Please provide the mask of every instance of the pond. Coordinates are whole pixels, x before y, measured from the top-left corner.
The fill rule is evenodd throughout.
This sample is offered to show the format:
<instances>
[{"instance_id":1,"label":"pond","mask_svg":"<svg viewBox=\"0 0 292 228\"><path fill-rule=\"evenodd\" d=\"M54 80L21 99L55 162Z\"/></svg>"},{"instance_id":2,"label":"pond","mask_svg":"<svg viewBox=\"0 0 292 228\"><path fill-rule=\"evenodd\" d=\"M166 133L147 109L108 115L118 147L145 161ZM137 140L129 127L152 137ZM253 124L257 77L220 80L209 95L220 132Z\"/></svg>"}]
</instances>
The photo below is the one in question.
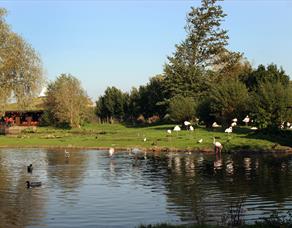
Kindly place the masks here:
<instances>
[{"instance_id":1,"label":"pond","mask_svg":"<svg viewBox=\"0 0 292 228\"><path fill-rule=\"evenodd\" d=\"M126 151L122 151L109 158L108 151L88 150L70 150L70 157L66 158L63 150L31 149L1 149L0 154L0 227L135 227L141 224L153 224L165 222L176 224L200 222L211 224L219 223L232 205L241 205L243 217L247 223L252 223L256 220L268 216L275 210L285 213L292 208L292 156L251 155L235 154L224 154L220 157L213 154L193 153L148 153L145 160L143 153L136 159ZM25 181L42 181L42 187L26 189ZM27 167L31 162L34 168L32 173L27 173Z\"/></svg>"}]
</instances>

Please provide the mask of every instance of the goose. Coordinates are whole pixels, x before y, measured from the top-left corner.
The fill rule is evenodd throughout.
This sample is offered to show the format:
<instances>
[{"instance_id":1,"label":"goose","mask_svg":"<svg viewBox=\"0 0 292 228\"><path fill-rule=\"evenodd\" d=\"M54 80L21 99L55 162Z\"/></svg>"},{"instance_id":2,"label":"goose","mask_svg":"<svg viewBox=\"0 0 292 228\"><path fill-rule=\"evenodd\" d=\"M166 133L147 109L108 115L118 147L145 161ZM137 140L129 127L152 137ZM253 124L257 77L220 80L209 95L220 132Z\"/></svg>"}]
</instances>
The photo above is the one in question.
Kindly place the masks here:
<instances>
[{"instance_id":1,"label":"goose","mask_svg":"<svg viewBox=\"0 0 292 228\"><path fill-rule=\"evenodd\" d=\"M221 143L217 141L215 141L215 137L213 137L213 143L215 151L216 152L221 152L223 147Z\"/></svg>"},{"instance_id":2,"label":"goose","mask_svg":"<svg viewBox=\"0 0 292 228\"><path fill-rule=\"evenodd\" d=\"M201 139L198 140L198 143L202 143L203 141L202 137Z\"/></svg>"},{"instance_id":3,"label":"goose","mask_svg":"<svg viewBox=\"0 0 292 228\"><path fill-rule=\"evenodd\" d=\"M189 129L190 131L194 131L194 127L192 126L190 126Z\"/></svg>"},{"instance_id":4,"label":"goose","mask_svg":"<svg viewBox=\"0 0 292 228\"><path fill-rule=\"evenodd\" d=\"M31 163L28 167L27 165L27 171L28 173L32 173L33 169L32 165Z\"/></svg>"},{"instance_id":5,"label":"goose","mask_svg":"<svg viewBox=\"0 0 292 228\"><path fill-rule=\"evenodd\" d=\"M167 131L168 134L171 134L172 132L169 128Z\"/></svg>"},{"instance_id":6,"label":"goose","mask_svg":"<svg viewBox=\"0 0 292 228\"><path fill-rule=\"evenodd\" d=\"M69 158L70 156L70 154L67 150L66 152L66 148L64 152L66 158Z\"/></svg>"},{"instance_id":7,"label":"goose","mask_svg":"<svg viewBox=\"0 0 292 228\"><path fill-rule=\"evenodd\" d=\"M112 157L113 156L115 151L114 152L114 148L111 147L108 152L109 152L109 157Z\"/></svg>"},{"instance_id":8,"label":"goose","mask_svg":"<svg viewBox=\"0 0 292 228\"><path fill-rule=\"evenodd\" d=\"M39 187L43 184L40 182L34 182L26 181L27 188Z\"/></svg>"}]
</instances>

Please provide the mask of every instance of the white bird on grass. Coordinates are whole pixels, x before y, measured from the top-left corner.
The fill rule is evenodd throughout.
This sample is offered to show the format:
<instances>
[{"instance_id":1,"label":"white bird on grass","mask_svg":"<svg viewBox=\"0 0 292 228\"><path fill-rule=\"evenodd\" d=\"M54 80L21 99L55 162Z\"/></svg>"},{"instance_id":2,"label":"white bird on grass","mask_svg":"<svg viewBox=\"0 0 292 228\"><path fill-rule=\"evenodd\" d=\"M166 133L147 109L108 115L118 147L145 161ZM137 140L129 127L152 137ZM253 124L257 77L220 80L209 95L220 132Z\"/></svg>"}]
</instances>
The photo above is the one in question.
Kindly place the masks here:
<instances>
[{"instance_id":1,"label":"white bird on grass","mask_svg":"<svg viewBox=\"0 0 292 228\"><path fill-rule=\"evenodd\" d=\"M250 121L250 119L248 115L243 119L243 122L247 125Z\"/></svg>"},{"instance_id":2,"label":"white bird on grass","mask_svg":"<svg viewBox=\"0 0 292 228\"><path fill-rule=\"evenodd\" d=\"M217 128L221 126L219 125L218 125L215 121L212 125L213 128Z\"/></svg>"},{"instance_id":3,"label":"white bird on grass","mask_svg":"<svg viewBox=\"0 0 292 228\"><path fill-rule=\"evenodd\" d=\"M238 123L235 122L231 123L231 127L235 127L237 124Z\"/></svg>"},{"instance_id":4,"label":"white bird on grass","mask_svg":"<svg viewBox=\"0 0 292 228\"><path fill-rule=\"evenodd\" d=\"M169 128L167 131L168 134L171 134L172 132Z\"/></svg>"},{"instance_id":5,"label":"white bird on grass","mask_svg":"<svg viewBox=\"0 0 292 228\"><path fill-rule=\"evenodd\" d=\"M181 128L177 125L176 125L173 130L173 131L177 131L177 132L181 130Z\"/></svg>"},{"instance_id":6,"label":"white bird on grass","mask_svg":"<svg viewBox=\"0 0 292 228\"><path fill-rule=\"evenodd\" d=\"M202 137L201 139L198 140L198 143L202 143L203 141Z\"/></svg>"},{"instance_id":7,"label":"white bird on grass","mask_svg":"<svg viewBox=\"0 0 292 228\"><path fill-rule=\"evenodd\" d=\"M229 133L227 134L232 133L232 127L228 127L230 128L225 129L225 133Z\"/></svg>"},{"instance_id":8,"label":"white bird on grass","mask_svg":"<svg viewBox=\"0 0 292 228\"><path fill-rule=\"evenodd\" d=\"M184 125L187 126L191 125L192 124L188 121L184 121Z\"/></svg>"},{"instance_id":9,"label":"white bird on grass","mask_svg":"<svg viewBox=\"0 0 292 228\"><path fill-rule=\"evenodd\" d=\"M147 140L146 136L143 140L145 143Z\"/></svg>"},{"instance_id":10,"label":"white bird on grass","mask_svg":"<svg viewBox=\"0 0 292 228\"><path fill-rule=\"evenodd\" d=\"M192 126L190 126L189 129L190 131L194 131L194 127Z\"/></svg>"}]
</instances>

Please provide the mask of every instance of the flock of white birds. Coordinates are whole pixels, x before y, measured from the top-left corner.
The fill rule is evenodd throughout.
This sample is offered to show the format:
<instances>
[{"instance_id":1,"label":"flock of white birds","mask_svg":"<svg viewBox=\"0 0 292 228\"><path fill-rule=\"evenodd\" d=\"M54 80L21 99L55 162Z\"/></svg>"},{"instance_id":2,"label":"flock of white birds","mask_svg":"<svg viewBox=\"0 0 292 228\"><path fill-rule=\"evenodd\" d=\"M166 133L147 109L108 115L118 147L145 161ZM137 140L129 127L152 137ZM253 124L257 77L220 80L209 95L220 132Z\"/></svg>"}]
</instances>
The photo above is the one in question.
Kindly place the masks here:
<instances>
[{"instance_id":1,"label":"flock of white birds","mask_svg":"<svg viewBox=\"0 0 292 228\"><path fill-rule=\"evenodd\" d=\"M233 127L237 126L238 119L237 118L233 118L235 119L232 119L232 123L231 123L230 127L226 128L224 132L228 134L232 133L233 131ZM215 141L215 137L213 137L213 144L215 148L215 152L221 152L221 151L223 147L221 143L217 141ZM188 130L193 131L195 130L189 121L184 121L184 124ZM248 115L241 121L247 126L250 122L253 122ZM282 129L284 128L285 124L286 123L286 127L290 129L292 129L292 124L288 122L287 122L283 122L280 127ZM173 129L174 132L178 132L182 130L181 129L179 125L176 125ZM216 123L218 122L215 122L212 124L212 128L219 128L222 126ZM166 133L170 135L172 133L172 129L168 129ZM258 128L254 126L249 129L253 130L258 130ZM197 141L198 143L202 143L203 141L203 139L202 138Z\"/></svg>"}]
</instances>

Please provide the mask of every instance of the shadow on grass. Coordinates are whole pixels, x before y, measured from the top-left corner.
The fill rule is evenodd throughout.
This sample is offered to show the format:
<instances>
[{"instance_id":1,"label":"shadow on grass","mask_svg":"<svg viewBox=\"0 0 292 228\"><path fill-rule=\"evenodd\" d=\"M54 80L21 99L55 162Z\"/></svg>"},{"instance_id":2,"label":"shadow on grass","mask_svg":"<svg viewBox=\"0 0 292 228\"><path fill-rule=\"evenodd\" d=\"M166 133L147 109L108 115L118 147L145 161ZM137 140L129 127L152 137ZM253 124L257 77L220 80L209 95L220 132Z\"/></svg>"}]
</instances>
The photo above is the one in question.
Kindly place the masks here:
<instances>
[{"instance_id":1,"label":"shadow on grass","mask_svg":"<svg viewBox=\"0 0 292 228\"><path fill-rule=\"evenodd\" d=\"M292 147L292 131L290 130L280 130L276 132L269 132L265 130L260 130L262 131L258 131L250 133L246 136L245 136L246 138L255 139L267 140L275 143L274 147L276 147L278 145L290 147Z\"/></svg>"},{"instance_id":2,"label":"shadow on grass","mask_svg":"<svg viewBox=\"0 0 292 228\"><path fill-rule=\"evenodd\" d=\"M171 129L171 131L176 124L168 123L163 123L159 122L150 124L146 123L142 124L141 122L140 124L128 122L123 122L121 123L124 127L131 128L145 128L154 127L151 129L156 130L166 130ZM170 125L173 125L173 127L168 126Z\"/></svg>"}]
</instances>

